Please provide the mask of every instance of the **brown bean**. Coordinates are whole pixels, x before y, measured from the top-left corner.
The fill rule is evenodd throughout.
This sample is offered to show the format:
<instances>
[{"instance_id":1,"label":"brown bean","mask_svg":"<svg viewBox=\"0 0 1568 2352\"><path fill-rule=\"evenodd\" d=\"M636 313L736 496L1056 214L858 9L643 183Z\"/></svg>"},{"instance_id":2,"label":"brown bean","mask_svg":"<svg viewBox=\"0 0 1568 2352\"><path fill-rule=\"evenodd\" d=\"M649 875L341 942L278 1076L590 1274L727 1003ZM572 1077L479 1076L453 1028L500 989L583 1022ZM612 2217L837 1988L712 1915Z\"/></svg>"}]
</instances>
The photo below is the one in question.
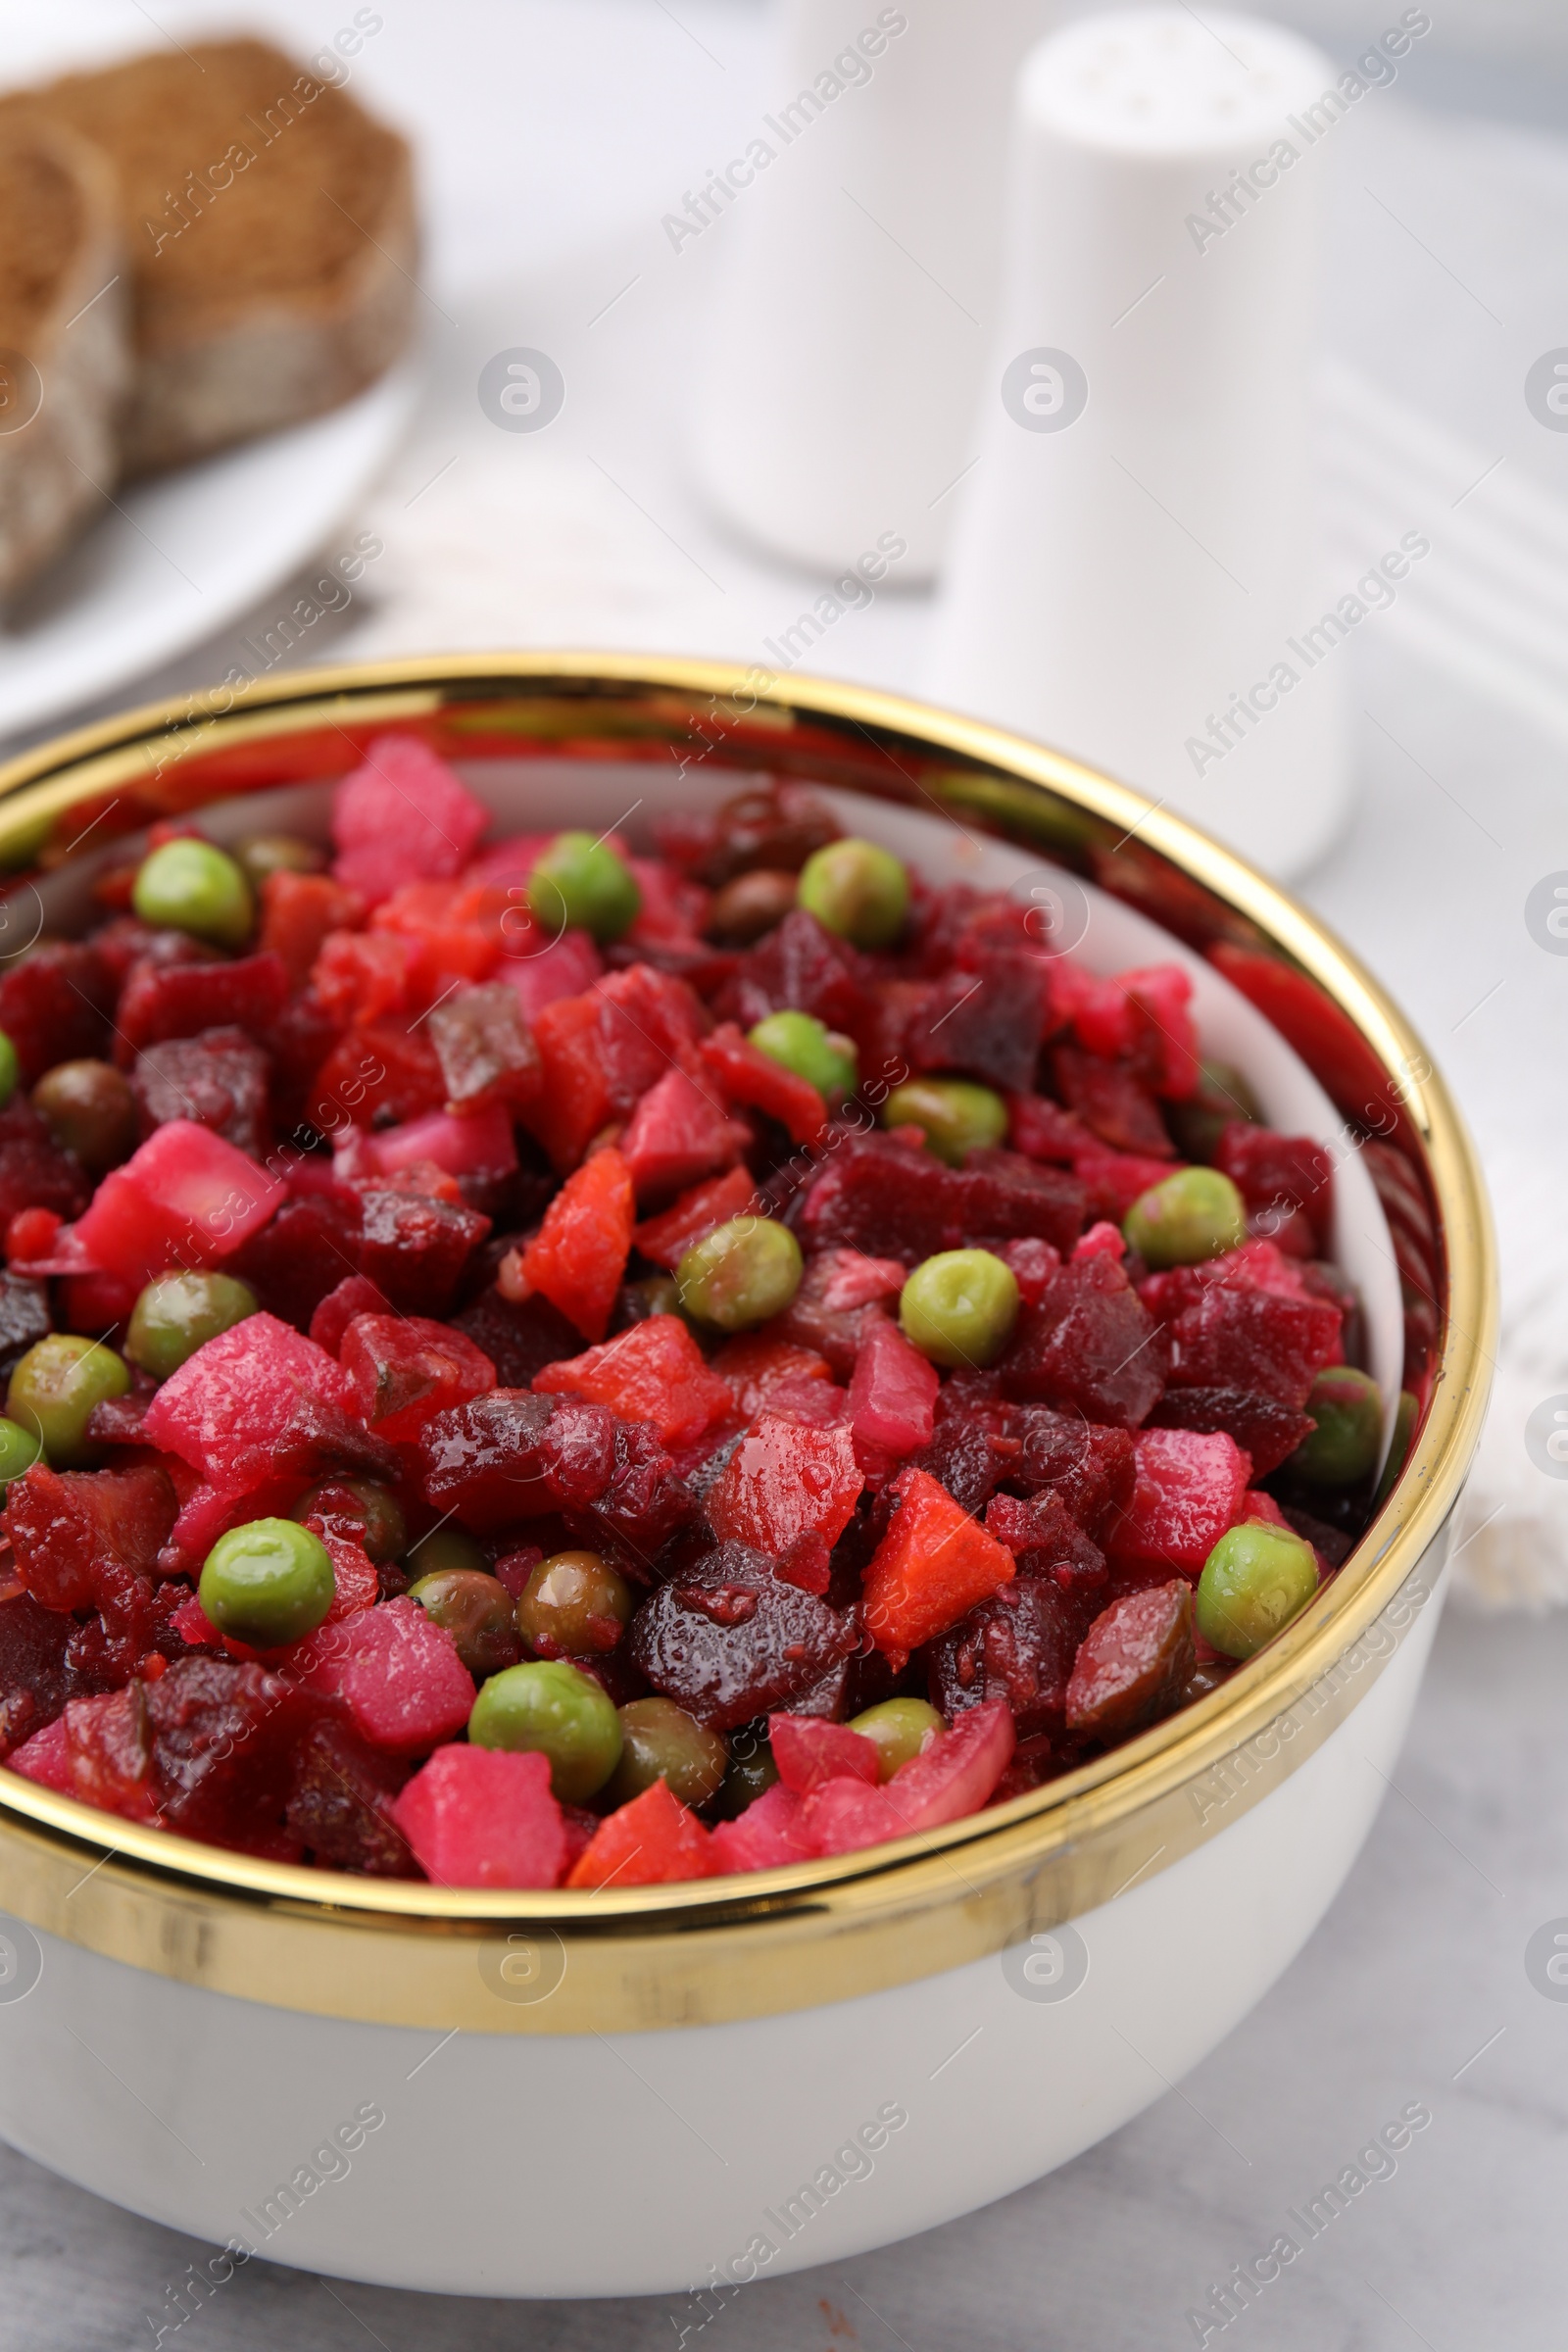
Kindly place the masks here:
<instances>
[{"instance_id":1,"label":"brown bean","mask_svg":"<svg viewBox=\"0 0 1568 2352\"><path fill-rule=\"evenodd\" d=\"M737 876L716 893L710 907L706 928L708 937L719 945L749 947L778 924L797 903L797 875L761 867Z\"/></svg>"}]
</instances>

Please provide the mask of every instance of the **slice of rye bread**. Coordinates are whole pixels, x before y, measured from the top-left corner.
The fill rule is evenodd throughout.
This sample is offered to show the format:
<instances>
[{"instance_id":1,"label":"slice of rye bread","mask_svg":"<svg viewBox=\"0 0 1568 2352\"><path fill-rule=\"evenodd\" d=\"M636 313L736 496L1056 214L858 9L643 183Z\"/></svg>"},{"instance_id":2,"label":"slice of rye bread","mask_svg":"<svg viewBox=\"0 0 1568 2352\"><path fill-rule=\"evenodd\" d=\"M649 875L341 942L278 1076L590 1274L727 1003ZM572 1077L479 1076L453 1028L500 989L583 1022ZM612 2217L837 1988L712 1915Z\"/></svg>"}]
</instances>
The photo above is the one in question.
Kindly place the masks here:
<instances>
[{"instance_id":1,"label":"slice of rye bread","mask_svg":"<svg viewBox=\"0 0 1568 2352\"><path fill-rule=\"evenodd\" d=\"M8 598L44 565L97 512L118 473L118 422L130 371L116 190L107 165L95 149L46 124L0 128L0 601Z\"/></svg>"},{"instance_id":2,"label":"slice of rye bread","mask_svg":"<svg viewBox=\"0 0 1568 2352\"><path fill-rule=\"evenodd\" d=\"M417 251L412 162L406 141L368 116L354 99L264 42L241 39L161 51L0 100L0 122L11 110L68 125L107 154L120 182L122 229L130 264L135 372L122 445L127 472L157 470L329 410L366 388L403 349L411 331Z\"/></svg>"}]
</instances>

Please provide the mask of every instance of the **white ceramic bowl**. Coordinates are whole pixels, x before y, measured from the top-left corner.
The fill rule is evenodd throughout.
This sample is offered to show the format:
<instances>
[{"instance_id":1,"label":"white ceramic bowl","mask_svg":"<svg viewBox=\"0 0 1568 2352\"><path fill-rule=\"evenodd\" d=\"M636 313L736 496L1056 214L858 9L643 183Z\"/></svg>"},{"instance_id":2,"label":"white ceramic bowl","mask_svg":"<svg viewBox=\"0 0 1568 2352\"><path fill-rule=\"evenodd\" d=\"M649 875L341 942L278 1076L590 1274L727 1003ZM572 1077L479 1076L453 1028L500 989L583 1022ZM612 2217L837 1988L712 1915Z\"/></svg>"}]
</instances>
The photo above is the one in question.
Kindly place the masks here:
<instances>
[{"instance_id":1,"label":"white ceramic bowl","mask_svg":"<svg viewBox=\"0 0 1568 2352\"><path fill-rule=\"evenodd\" d=\"M1336 1255L1362 1289L1373 1367L1392 1402L1426 1331L1420 1415L1401 1476L1347 1567L1286 1634L1207 1699L1041 1791L900 1845L747 1879L587 1896L461 1893L266 1865L122 1823L0 1773L0 2131L13 2144L112 2200L213 2241L213 2291L251 2254L348 2278L452 2292L559 2296L668 2291L680 2341L749 2280L880 2245L1000 2196L1070 2158L1139 2111L1211 2049L1278 1976L1325 1912L1366 1834L1406 1728L1439 1611L1449 1522L1479 1431L1494 1313L1490 1232L1468 1143L1415 1038L1375 987L1302 910L1201 836L1066 760L888 697L703 665L522 655L299 675L205 709L138 713L28 756L0 777L0 860L39 859L9 897L10 937L84 919L91 872L155 813L199 807L213 835L322 821L328 784L385 725L418 728L453 758L506 828L645 826L656 807L720 799L757 771L812 775L849 799L843 810L941 880L963 876L1032 896L1093 969L1178 956L1193 973L1204 1046L1245 1068L1272 1119L1331 1144L1338 1163ZM90 850L57 856L98 814Z\"/></svg>"}]
</instances>

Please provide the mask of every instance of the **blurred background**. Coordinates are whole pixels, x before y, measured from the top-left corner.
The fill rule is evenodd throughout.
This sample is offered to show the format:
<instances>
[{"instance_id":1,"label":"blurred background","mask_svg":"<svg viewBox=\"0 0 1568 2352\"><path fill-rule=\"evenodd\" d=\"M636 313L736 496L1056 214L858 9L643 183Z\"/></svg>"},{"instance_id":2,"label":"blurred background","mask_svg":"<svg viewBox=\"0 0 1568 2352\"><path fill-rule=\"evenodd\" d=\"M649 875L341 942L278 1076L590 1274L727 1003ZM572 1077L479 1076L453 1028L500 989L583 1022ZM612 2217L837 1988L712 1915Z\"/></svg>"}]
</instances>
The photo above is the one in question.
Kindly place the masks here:
<instances>
[{"instance_id":1,"label":"blurred background","mask_svg":"<svg viewBox=\"0 0 1568 2352\"><path fill-rule=\"evenodd\" d=\"M1065 336L1031 309L1059 246L1112 231L1112 217L1035 221L1007 171L1014 67L1032 39L1106 10L1043 0L0 0L0 84L15 85L244 31L313 61L414 149L420 244L389 255L413 327L389 374L318 421L119 488L85 533L15 594L0 633L0 750L128 704L318 662L514 645L646 649L841 676L959 705L1107 762L1154 801L1177 789L1117 760L1116 711L1054 729L1048 640L996 686L956 655L1039 588L1044 507L986 519L1004 361ZM1498 1213L1506 1310L1494 1407L1460 1539L1459 1575L1469 1609L1515 1613L1446 1639L1410 1768L1422 1800L1384 1815L1365 1884L1197 2087L1266 2139L1281 2115L1324 2143L1282 2197L1383 2110L1352 2098L1363 2074L1407 2097L1440 2041L1453 2064L1524 1996L1538 2039L1516 2084L1453 2157L1427 2157L1450 2204L1385 2202L1381 2223L1256 2338L1275 2346L1560 2341L1533 2283L1555 2207L1543 2005L1521 1987L1514 1946L1560 1894L1559 1860L1517 1814L1527 1779L1547 1821L1559 1797L1561 1617L1546 1648L1518 1615L1568 1600L1568 1466L1531 1458L1524 1425L1568 1384L1568 1102L1559 1081L1568 944L1547 919L1568 877L1568 416L1549 397L1568 355L1568 14L1557 0L1300 0L1252 13L1319 46L1332 82L1394 27L1412 27L1397 60L1323 137L1306 246L1288 245L1283 201L1244 222L1258 275L1236 282L1189 385L1141 379L1138 424L1167 470L1139 528L1185 535L1195 583L1231 552L1200 499L1191 505L1206 382L1221 389L1288 333L1303 355L1259 434L1301 458L1325 607L1412 533L1430 550L1334 650L1339 749L1324 762L1322 822L1270 859L1287 728L1260 737L1247 795L1214 821L1291 876L1408 1010L1477 1131ZM818 2296L809 2277L773 2291L760 2341L1014 2342L1043 2292L1037 2230L1054 2245L1064 2343L1178 2341L1189 2286L1247 2252L1270 2207L1207 2132L1169 2102L1054 2182L938 2236L930 2264L893 2249ZM810 151L849 203L758 244L783 200L701 196L802 86L799 59L900 17L867 89L848 86ZM88 2284L65 2333L52 2333L42 2270L20 2239L5 2251L27 2294L27 2344L130 2341L118 2265L152 2279L165 2236L116 2215L87 2253L86 2201L18 2165L18 2195L41 2238L70 2222ZM903 466L880 574L843 586L867 538L811 548L890 451ZM214 2342L261 2342L264 2320L334 2348L367 2328L258 2278L248 2320L203 2317ZM433 2313L423 2335L366 2294L376 2342L513 2343L512 2322ZM1068 581L1105 571L1093 496L1043 554ZM662 2342L663 2316L551 2322L550 2343ZM919 417L953 384L956 463L918 479ZM889 94L944 42L942 79L901 139ZM1485 1887L1525 1887L1505 1936L1470 1947ZM1166 13L1233 56L1237 18L1175 1ZM1301 2018L1337 2048L1320 2084L1291 2075ZM1115 294L1149 352L1159 298L1134 278ZM1200 735L1248 675L1222 669L1192 698ZM1102 2294L1133 2237L1141 2249L1117 2333ZM1099 375L1084 426L1059 436L1062 480L1080 479ZM1417 2328L1353 2283L1370 2261ZM1394 1947L1407 1965L1373 1997L1367 1957ZM1453 2275L1452 2247L1481 2197L1487 2223ZM935 185L928 243L905 224ZM1197 284L1228 266L1198 246ZM1199 420L1158 438L1165 409ZM1035 295L1018 274L1032 234Z\"/></svg>"}]
</instances>

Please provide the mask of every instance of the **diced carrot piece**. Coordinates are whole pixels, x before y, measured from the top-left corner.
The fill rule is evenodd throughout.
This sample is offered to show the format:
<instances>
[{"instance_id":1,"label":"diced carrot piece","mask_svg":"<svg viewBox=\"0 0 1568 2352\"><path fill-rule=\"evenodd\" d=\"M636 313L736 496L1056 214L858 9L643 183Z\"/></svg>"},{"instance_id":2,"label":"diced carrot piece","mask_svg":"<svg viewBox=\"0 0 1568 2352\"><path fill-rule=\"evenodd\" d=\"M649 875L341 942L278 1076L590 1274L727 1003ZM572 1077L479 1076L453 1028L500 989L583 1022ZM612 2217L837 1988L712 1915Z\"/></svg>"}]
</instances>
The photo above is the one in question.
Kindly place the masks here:
<instances>
[{"instance_id":1,"label":"diced carrot piece","mask_svg":"<svg viewBox=\"0 0 1568 2352\"><path fill-rule=\"evenodd\" d=\"M880 1755L873 1741L849 1727L817 1718L776 1713L769 1716L769 1745L783 1785L805 1796L834 1777L851 1777L874 1786L880 1778Z\"/></svg>"},{"instance_id":2,"label":"diced carrot piece","mask_svg":"<svg viewBox=\"0 0 1568 2352\"><path fill-rule=\"evenodd\" d=\"M262 887L261 950L276 953L286 966L292 988L304 987L329 933L340 930L352 932L364 918L364 904L357 894L327 875L278 870L267 877Z\"/></svg>"},{"instance_id":3,"label":"diced carrot piece","mask_svg":"<svg viewBox=\"0 0 1568 2352\"><path fill-rule=\"evenodd\" d=\"M832 1385L832 1371L825 1357L815 1351L766 1335L764 1331L744 1334L728 1342L711 1360L710 1369L729 1385L742 1417L750 1421L762 1409L771 1392L782 1385L808 1380Z\"/></svg>"},{"instance_id":4,"label":"diced carrot piece","mask_svg":"<svg viewBox=\"0 0 1568 2352\"><path fill-rule=\"evenodd\" d=\"M734 1023L723 1023L701 1043L703 1061L733 1102L757 1107L781 1122L797 1145L817 1142L827 1125L826 1107L819 1091L752 1045Z\"/></svg>"},{"instance_id":5,"label":"diced carrot piece","mask_svg":"<svg viewBox=\"0 0 1568 2352\"><path fill-rule=\"evenodd\" d=\"M366 1026L404 1007L412 957L410 943L394 934L334 930L325 936L310 973L312 988L333 1020Z\"/></svg>"},{"instance_id":6,"label":"diced carrot piece","mask_svg":"<svg viewBox=\"0 0 1568 2352\"><path fill-rule=\"evenodd\" d=\"M388 933L402 937L412 950L410 980L411 994L421 997L438 992L456 977L478 983L488 977L500 956L500 940L470 918L477 896L469 886L449 879L406 883L371 915L371 934Z\"/></svg>"},{"instance_id":7,"label":"diced carrot piece","mask_svg":"<svg viewBox=\"0 0 1568 2352\"><path fill-rule=\"evenodd\" d=\"M607 1817L570 1872L565 1884L574 1889L664 1884L712 1875L715 1865L710 1832L671 1792L663 1779Z\"/></svg>"},{"instance_id":8,"label":"diced carrot piece","mask_svg":"<svg viewBox=\"0 0 1568 2352\"><path fill-rule=\"evenodd\" d=\"M664 1446L674 1448L690 1445L734 1411L730 1389L710 1372L685 1324L675 1315L656 1315L638 1323L579 1356L546 1366L532 1381L535 1393L574 1395L605 1405L623 1420L652 1422Z\"/></svg>"},{"instance_id":9,"label":"diced carrot piece","mask_svg":"<svg viewBox=\"0 0 1568 2352\"><path fill-rule=\"evenodd\" d=\"M953 1626L975 1605L1014 1578L1015 1564L1011 1553L992 1537L926 1472L910 1465L900 1474L890 1490L899 1502L888 1533L874 1554L864 1577L862 1620L877 1648L900 1658Z\"/></svg>"},{"instance_id":10,"label":"diced carrot piece","mask_svg":"<svg viewBox=\"0 0 1568 2352\"><path fill-rule=\"evenodd\" d=\"M672 1271L687 1251L720 1225L749 1212L755 1201L754 1180L746 1168L738 1166L684 1193L670 1207L637 1226L634 1238L640 1254Z\"/></svg>"},{"instance_id":11,"label":"diced carrot piece","mask_svg":"<svg viewBox=\"0 0 1568 2352\"><path fill-rule=\"evenodd\" d=\"M740 1443L708 1498L709 1521L721 1540L734 1540L777 1558L804 1534L818 1534L830 1547L845 1531L865 1482L857 1460L854 1438L848 1426L815 1429L764 1413Z\"/></svg>"},{"instance_id":12,"label":"diced carrot piece","mask_svg":"<svg viewBox=\"0 0 1568 2352\"><path fill-rule=\"evenodd\" d=\"M542 1083L539 1100L527 1114L526 1124L544 1147L558 1172L564 1173L577 1165L589 1141L606 1122L611 1102L600 1039L599 1005L590 997L561 998L543 1007L534 1021L534 1038L540 1054Z\"/></svg>"},{"instance_id":13,"label":"diced carrot piece","mask_svg":"<svg viewBox=\"0 0 1568 2352\"><path fill-rule=\"evenodd\" d=\"M592 1155L565 1183L550 1204L539 1233L523 1251L520 1272L527 1290L544 1294L589 1341L602 1340L630 1250L635 1217L635 1203L631 1177L621 1153L609 1148Z\"/></svg>"}]
</instances>

